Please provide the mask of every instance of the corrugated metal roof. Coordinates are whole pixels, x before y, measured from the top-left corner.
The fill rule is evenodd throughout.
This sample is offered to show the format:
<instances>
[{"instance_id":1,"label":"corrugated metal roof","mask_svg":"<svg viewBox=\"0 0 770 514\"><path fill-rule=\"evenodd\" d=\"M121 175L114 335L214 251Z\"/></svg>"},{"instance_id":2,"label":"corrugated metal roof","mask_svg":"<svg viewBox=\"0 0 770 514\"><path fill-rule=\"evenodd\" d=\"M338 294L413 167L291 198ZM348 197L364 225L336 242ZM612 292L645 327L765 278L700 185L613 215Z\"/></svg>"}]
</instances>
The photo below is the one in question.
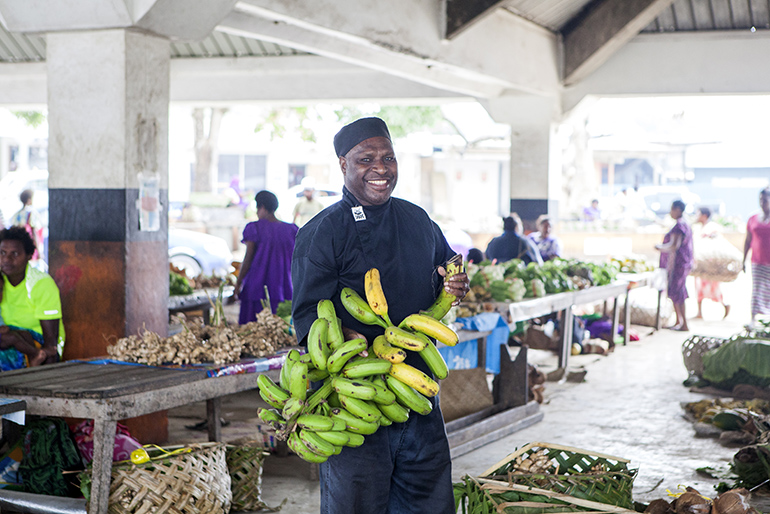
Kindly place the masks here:
<instances>
[{"instance_id":1,"label":"corrugated metal roof","mask_svg":"<svg viewBox=\"0 0 770 514\"><path fill-rule=\"evenodd\" d=\"M214 31L210 36L200 42L172 42L170 48L171 58L205 58L228 57L264 57L294 55L303 55L307 54L288 47ZM8 32L0 23L0 62L34 62L45 61L46 55L46 40L44 35L15 33Z\"/></svg>"},{"instance_id":2,"label":"corrugated metal roof","mask_svg":"<svg viewBox=\"0 0 770 514\"><path fill-rule=\"evenodd\" d=\"M647 33L654 32L697 31L728 30L766 29L770 28L770 2L766 0L678 0L662 12L660 16L642 31Z\"/></svg>"},{"instance_id":3,"label":"corrugated metal roof","mask_svg":"<svg viewBox=\"0 0 770 514\"><path fill-rule=\"evenodd\" d=\"M770 29L770 0L677 0L665 10L643 32L652 33L682 31L742 30L754 28L759 29ZM205 58L250 56L263 57L306 54L287 47L215 31L210 36L200 42L173 42L171 46L171 58ZM559 32L584 9L589 7L593 0L508 0L502 8L554 32ZM0 62L33 62L45 60L46 42L45 35L10 33L0 23Z\"/></svg>"},{"instance_id":4,"label":"corrugated metal roof","mask_svg":"<svg viewBox=\"0 0 770 514\"><path fill-rule=\"evenodd\" d=\"M513 13L555 32L559 31L573 18L594 0L511 0L502 7Z\"/></svg>"}]
</instances>

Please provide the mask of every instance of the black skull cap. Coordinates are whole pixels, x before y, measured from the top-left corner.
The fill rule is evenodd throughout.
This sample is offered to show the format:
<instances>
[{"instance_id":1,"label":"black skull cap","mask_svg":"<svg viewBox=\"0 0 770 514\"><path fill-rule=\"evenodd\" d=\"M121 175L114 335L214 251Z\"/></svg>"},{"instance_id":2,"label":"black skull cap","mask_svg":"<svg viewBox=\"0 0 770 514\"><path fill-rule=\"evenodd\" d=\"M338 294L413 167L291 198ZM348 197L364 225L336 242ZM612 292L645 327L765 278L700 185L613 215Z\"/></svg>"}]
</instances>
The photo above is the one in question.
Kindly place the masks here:
<instances>
[{"instance_id":1,"label":"black skull cap","mask_svg":"<svg viewBox=\"0 0 770 514\"><path fill-rule=\"evenodd\" d=\"M343 127L334 137L334 145L336 153L338 157L345 156L350 150L363 141L375 137L384 137L391 141L391 137L387 125L382 119L375 117L369 117L367 118L361 118Z\"/></svg>"}]
</instances>

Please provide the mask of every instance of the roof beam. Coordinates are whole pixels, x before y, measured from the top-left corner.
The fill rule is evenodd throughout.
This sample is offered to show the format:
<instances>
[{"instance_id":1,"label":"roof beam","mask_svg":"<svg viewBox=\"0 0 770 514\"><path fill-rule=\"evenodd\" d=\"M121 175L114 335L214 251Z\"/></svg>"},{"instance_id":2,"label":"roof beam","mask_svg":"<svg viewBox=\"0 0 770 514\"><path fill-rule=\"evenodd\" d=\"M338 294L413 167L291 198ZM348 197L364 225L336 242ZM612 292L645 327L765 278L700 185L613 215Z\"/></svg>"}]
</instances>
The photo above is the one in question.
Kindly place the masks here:
<instances>
[{"instance_id":1,"label":"roof beam","mask_svg":"<svg viewBox=\"0 0 770 514\"><path fill-rule=\"evenodd\" d=\"M503 4L506 0L445 0L445 7L444 11L446 19L445 30L445 39L451 39L456 36Z\"/></svg>"},{"instance_id":2,"label":"roof beam","mask_svg":"<svg viewBox=\"0 0 770 514\"><path fill-rule=\"evenodd\" d=\"M666 8L672 4L675 0L596 0L571 24L562 31L563 43L563 81L566 86L580 81L600 66L614 53L634 37Z\"/></svg>"}]
</instances>

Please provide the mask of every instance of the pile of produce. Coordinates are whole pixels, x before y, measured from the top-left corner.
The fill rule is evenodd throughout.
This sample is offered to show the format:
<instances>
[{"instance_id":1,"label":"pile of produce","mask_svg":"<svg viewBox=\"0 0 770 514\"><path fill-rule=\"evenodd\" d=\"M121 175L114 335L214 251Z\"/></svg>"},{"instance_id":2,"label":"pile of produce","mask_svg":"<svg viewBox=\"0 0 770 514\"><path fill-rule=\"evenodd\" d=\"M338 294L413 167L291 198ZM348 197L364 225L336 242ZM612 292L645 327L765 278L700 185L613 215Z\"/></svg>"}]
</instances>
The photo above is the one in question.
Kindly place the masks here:
<instances>
[{"instance_id":1,"label":"pile of produce","mask_svg":"<svg viewBox=\"0 0 770 514\"><path fill-rule=\"evenodd\" d=\"M169 267L169 296L190 295L196 290L218 288L223 285L234 285L233 275L228 275L225 277L199 275L193 278L189 278L184 270L178 268L170 264Z\"/></svg>"},{"instance_id":2,"label":"pile of produce","mask_svg":"<svg viewBox=\"0 0 770 514\"><path fill-rule=\"evenodd\" d=\"M687 487L685 492L674 494L675 499L670 502L664 499L652 500L644 512L652 514L758 514L749 504L750 492L746 489L742 488L725 491L712 500L702 495L692 487Z\"/></svg>"},{"instance_id":3,"label":"pile of produce","mask_svg":"<svg viewBox=\"0 0 770 514\"><path fill-rule=\"evenodd\" d=\"M518 258L502 263L494 264L490 261L485 261L477 265L469 264L467 272L469 276L471 289L464 299L464 303L485 302L517 302L526 298L539 297L594 286L609 285L616 277L619 269L617 264L600 264L575 260L555 259L540 265L533 263L525 264Z\"/></svg>"},{"instance_id":4,"label":"pile of produce","mask_svg":"<svg viewBox=\"0 0 770 514\"><path fill-rule=\"evenodd\" d=\"M760 399L740 400L703 399L697 402L688 403L683 405L688 417L695 422L696 433L707 436L711 435L718 436L721 443L726 445L747 444L752 444L756 442L770 442L770 402Z\"/></svg>"},{"instance_id":5,"label":"pile of produce","mask_svg":"<svg viewBox=\"0 0 770 514\"><path fill-rule=\"evenodd\" d=\"M192 294L194 289L188 278L182 273L181 274L170 270L169 275L169 296L179 296Z\"/></svg>"},{"instance_id":6,"label":"pile of produce","mask_svg":"<svg viewBox=\"0 0 770 514\"><path fill-rule=\"evenodd\" d=\"M612 258L611 261L618 266L620 272L627 273L641 273L656 270L655 266L647 262L643 256L635 256L633 257Z\"/></svg>"},{"instance_id":7,"label":"pile of produce","mask_svg":"<svg viewBox=\"0 0 770 514\"><path fill-rule=\"evenodd\" d=\"M243 356L263 357L275 354L281 348L296 344L285 321L272 313L268 304L257 316L256 321L241 325L227 326L222 307L222 286L220 286L220 293L214 309L215 313L211 325L204 325L200 319L188 320L183 314L174 318L182 325L182 330L170 337L163 337L149 330L143 330L139 334L117 339L114 343L107 346L107 353L113 359L156 366L166 364L174 364L178 365L212 363L219 365L238 362Z\"/></svg>"},{"instance_id":8,"label":"pile of produce","mask_svg":"<svg viewBox=\"0 0 770 514\"><path fill-rule=\"evenodd\" d=\"M389 320L387 302L381 286L378 269L372 268L365 275L365 300L349 287L341 291L342 304L353 317L362 323L381 326L384 332L375 338L370 347L365 339L344 340L341 324L331 300L320 300L317 306L318 317L311 326L308 336L308 353L303 355L294 349L289 353L281 370L279 384L275 384L267 375L258 377L260 395L273 409L260 409L259 417L274 428L278 439L286 440L290 449L306 461L319 463L340 452L344 446L360 446L364 441L364 436L372 434L381 426L406 422L411 412L424 416L432 411L431 398L439 393L438 383L417 368L404 363L408 351L418 352L437 379L447 378L447 366L430 337L451 346L458 342L457 334L439 321L448 311L455 297L442 290L435 303L426 311L409 315L397 327ZM448 263L447 276L460 272L457 264ZM323 382L316 391L308 391L309 382Z\"/></svg>"},{"instance_id":9,"label":"pile of produce","mask_svg":"<svg viewBox=\"0 0 770 514\"><path fill-rule=\"evenodd\" d=\"M770 388L770 339L756 339L746 335L737 335L717 348L709 351L703 355L703 378L717 388L732 390L737 384L745 384L763 388Z\"/></svg>"}]
</instances>

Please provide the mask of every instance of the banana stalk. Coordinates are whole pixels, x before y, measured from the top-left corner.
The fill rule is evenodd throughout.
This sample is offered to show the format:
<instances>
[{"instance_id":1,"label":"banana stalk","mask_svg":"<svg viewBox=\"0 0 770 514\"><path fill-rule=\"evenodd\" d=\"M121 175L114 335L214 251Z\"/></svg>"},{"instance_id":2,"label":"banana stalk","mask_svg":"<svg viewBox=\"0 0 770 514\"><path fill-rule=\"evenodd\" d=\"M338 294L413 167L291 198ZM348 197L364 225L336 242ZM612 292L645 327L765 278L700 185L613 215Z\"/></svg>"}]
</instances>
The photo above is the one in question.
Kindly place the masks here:
<instances>
[{"instance_id":1,"label":"banana stalk","mask_svg":"<svg viewBox=\"0 0 770 514\"><path fill-rule=\"evenodd\" d=\"M420 312L438 320L444 318L449 311L453 303L457 300L456 296L447 292L443 287L438 296L432 305L427 309ZM462 258L462 254L457 254L447 262L445 267L446 271L445 281L461 272L463 268Z\"/></svg>"}]
</instances>

